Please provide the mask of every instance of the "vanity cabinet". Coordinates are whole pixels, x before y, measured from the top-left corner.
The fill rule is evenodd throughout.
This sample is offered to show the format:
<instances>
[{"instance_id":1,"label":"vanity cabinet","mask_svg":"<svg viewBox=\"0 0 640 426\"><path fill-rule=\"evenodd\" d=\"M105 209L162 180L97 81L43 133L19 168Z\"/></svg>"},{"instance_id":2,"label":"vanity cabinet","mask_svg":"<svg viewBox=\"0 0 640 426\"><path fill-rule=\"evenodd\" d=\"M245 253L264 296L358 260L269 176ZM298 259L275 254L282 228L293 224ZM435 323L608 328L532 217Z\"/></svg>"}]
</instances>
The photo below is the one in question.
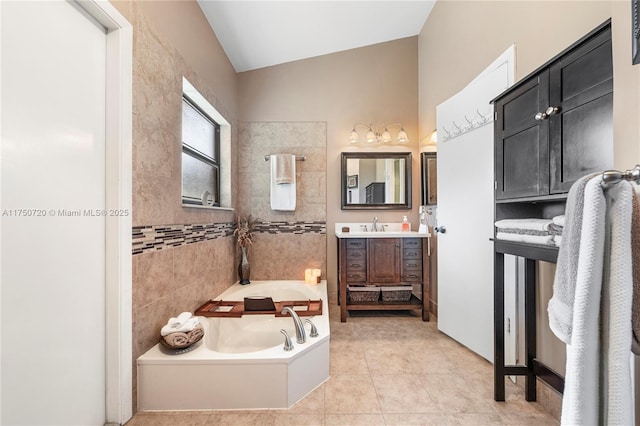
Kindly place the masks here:
<instances>
[{"instance_id":1,"label":"vanity cabinet","mask_svg":"<svg viewBox=\"0 0 640 426\"><path fill-rule=\"evenodd\" d=\"M429 318L428 306L429 300L427 241L423 242L425 237L419 236L413 237L391 238L378 237L372 238L338 238L338 276L339 300L341 307L341 321L346 322L348 310L421 310L423 320L428 322ZM348 287L364 287L385 288L385 292L391 286L411 286L412 292L410 300L401 302L382 301L381 298L364 302L353 302L349 296Z\"/></svg>"},{"instance_id":2,"label":"vanity cabinet","mask_svg":"<svg viewBox=\"0 0 640 426\"><path fill-rule=\"evenodd\" d=\"M495 133L496 200L551 198L563 198L576 180L587 174L611 168L613 160L613 133L612 128L613 74L610 25L605 25L581 41L494 100L496 116Z\"/></svg>"}]
</instances>

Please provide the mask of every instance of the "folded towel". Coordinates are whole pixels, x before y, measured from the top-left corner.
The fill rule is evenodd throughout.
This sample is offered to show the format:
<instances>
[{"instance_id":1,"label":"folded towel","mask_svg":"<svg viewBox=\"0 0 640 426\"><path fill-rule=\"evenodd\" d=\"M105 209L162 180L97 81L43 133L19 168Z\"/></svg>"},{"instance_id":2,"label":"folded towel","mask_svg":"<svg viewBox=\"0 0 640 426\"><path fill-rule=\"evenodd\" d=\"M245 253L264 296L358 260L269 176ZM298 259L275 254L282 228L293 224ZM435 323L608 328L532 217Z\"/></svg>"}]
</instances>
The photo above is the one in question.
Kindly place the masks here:
<instances>
[{"instance_id":1,"label":"folded towel","mask_svg":"<svg viewBox=\"0 0 640 426\"><path fill-rule=\"evenodd\" d=\"M640 203L638 199L640 195L636 193L640 188L636 185L632 201L632 221L631 242L633 282L632 311L632 332L633 337L632 344L632 350L635 355L640 355Z\"/></svg>"},{"instance_id":2,"label":"folded towel","mask_svg":"<svg viewBox=\"0 0 640 426\"><path fill-rule=\"evenodd\" d=\"M553 234L549 231L543 231L527 229L509 228L498 228L498 232L505 233L525 235L529 235L546 236L551 235Z\"/></svg>"},{"instance_id":3,"label":"folded towel","mask_svg":"<svg viewBox=\"0 0 640 426\"><path fill-rule=\"evenodd\" d=\"M544 231L548 231L549 226L553 221L550 219L546 219L529 218L525 219L505 219L495 222L495 226L500 229L522 229Z\"/></svg>"},{"instance_id":4,"label":"folded towel","mask_svg":"<svg viewBox=\"0 0 640 426\"><path fill-rule=\"evenodd\" d=\"M566 207L562 243L559 250L553 287L553 295L548 305L549 323L551 329L560 340L567 344L571 344L573 305L575 294L577 270L583 221L584 194L586 185L595 174L591 174L578 179L571 187L568 195Z\"/></svg>"},{"instance_id":5,"label":"folded towel","mask_svg":"<svg viewBox=\"0 0 640 426\"><path fill-rule=\"evenodd\" d=\"M167 323L167 324L172 326L179 327L192 317L192 316L191 312L183 312L180 314L175 318L171 317Z\"/></svg>"},{"instance_id":6,"label":"folded towel","mask_svg":"<svg viewBox=\"0 0 640 426\"><path fill-rule=\"evenodd\" d=\"M294 179L295 161L295 155L283 154L277 154L271 156L271 160L275 165L275 170L274 179L276 184L289 184L293 183Z\"/></svg>"},{"instance_id":7,"label":"folded towel","mask_svg":"<svg viewBox=\"0 0 640 426\"><path fill-rule=\"evenodd\" d=\"M552 218L552 221L555 225L563 227L565 226L565 215L559 215Z\"/></svg>"},{"instance_id":8,"label":"folded towel","mask_svg":"<svg viewBox=\"0 0 640 426\"><path fill-rule=\"evenodd\" d=\"M554 244L558 247L560 247L562 242L562 236L560 235L554 235Z\"/></svg>"},{"instance_id":9,"label":"folded towel","mask_svg":"<svg viewBox=\"0 0 640 426\"><path fill-rule=\"evenodd\" d=\"M296 188L295 165L295 155L289 155L291 162L291 183L276 183L277 165L275 159L276 155L272 155L271 160L270 198L270 205L272 210L283 211L294 211L296 206Z\"/></svg>"},{"instance_id":10,"label":"folded towel","mask_svg":"<svg viewBox=\"0 0 640 426\"><path fill-rule=\"evenodd\" d=\"M549 232L553 235L562 235L564 228L563 226L558 225L554 223L552 223L549 227Z\"/></svg>"},{"instance_id":11,"label":"folded towel","mask_svg":"<svg viewBox=\"0 0 640 426\"><path fill-rule=\"evenodd\" d=\"M199 317L191 317L185 322L181 324L177 322L172 324L168 324L162 327L161 332L161 336L166 336L172 333L179 332L188 332L194 329L199 323Z\"/></svg>"},{"instance_id":12,"label":"folded towel","mask_svg":"<svg viewBox=\"0 0 640 426\"><path fill-rule=\"evenodd\" d=\"M168 346L173 347L182 347L189 344L189 337L187 333L179 332L175 332L162 337Z\"/></svg>"},{"instance_id":13,"label":"folded towel","mask_svg":"<svg viewBox=\"0 0 640 426\"><path fill-rule=\"evenodd\" d=\"M521 242L535 244L541 244L550 245L554 244L552 235L532 235L509 233L503 232L499 232L495 235L497 239L517 242Z\"/></svg>"}]
</instances>

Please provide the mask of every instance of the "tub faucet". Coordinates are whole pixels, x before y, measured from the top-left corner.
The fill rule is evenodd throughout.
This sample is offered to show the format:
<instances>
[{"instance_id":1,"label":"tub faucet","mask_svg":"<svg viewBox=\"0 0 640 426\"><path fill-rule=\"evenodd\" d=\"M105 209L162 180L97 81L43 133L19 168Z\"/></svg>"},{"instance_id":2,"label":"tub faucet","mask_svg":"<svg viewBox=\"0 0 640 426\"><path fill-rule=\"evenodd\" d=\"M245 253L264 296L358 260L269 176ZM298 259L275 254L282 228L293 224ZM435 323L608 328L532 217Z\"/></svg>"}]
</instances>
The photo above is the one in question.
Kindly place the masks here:
<instances>
[{"instance_id":1,"label":"tub faucet","mask_svg":"<svg viewBox=\"0 0 640 426\"><path fill-rule=\"evenodd\" d=\"M291 308L291 307L287 306L283 308L282 313L283 315L289 313L293 319L295 327L296 335L296 341L300 344L305 343L306 339L306 335L303 323L297 313Z\"/></svg>"},{"instance_id":2,"label":"tub faucet","mask_svg":"<svg viewBox=\"0 0 640 426\"><path fill-rule=\"evenodd\" d=\"M371 231L374 232L378 231L377 227L377 223L378 219L379 218L375 217L374 216L372 224L372 228Z\"/></svg>"}]
</instances>

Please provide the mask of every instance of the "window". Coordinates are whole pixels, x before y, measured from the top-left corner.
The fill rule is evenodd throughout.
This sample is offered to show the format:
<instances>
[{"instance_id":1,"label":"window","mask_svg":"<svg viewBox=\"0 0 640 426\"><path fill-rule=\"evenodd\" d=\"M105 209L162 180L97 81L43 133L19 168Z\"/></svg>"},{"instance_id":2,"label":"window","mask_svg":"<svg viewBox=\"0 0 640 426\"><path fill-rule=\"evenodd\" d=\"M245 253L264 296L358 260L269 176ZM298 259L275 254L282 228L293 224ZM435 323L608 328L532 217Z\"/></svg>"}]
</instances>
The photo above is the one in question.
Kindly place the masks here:
<instances>
[{"instance_id":1,"label":"window","mask_svg":"<svg viewBox=\"0 0 640 426\"><path fill-rule=\"evenodd\" d=\"M185 94L182 105L182 200L183 204L211 206L220 206L220 126L193 101Z\"/></svg>"}]
</instances>

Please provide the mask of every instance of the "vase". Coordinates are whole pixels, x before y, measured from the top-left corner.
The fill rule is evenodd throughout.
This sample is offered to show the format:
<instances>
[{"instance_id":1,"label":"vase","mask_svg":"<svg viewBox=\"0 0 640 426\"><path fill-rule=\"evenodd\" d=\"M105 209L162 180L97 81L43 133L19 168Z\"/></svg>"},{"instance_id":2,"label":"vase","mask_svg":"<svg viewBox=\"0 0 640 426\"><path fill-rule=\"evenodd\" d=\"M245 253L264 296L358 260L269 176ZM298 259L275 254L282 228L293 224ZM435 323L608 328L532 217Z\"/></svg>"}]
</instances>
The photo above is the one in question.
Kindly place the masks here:
<instances>
[{"instance_id":1,"label":"vase","mask_svg":"<svg viewBox=\"0 0 640 426\"><path fill-rule=\"evenodd\" d=\"M241 251L242 253L240 261L238 268L239 282L243 285L250 284L250 279L249 281L250 273L250 265L247 256L247 247L241 247Z\"/></svg>"}]
</instances>

